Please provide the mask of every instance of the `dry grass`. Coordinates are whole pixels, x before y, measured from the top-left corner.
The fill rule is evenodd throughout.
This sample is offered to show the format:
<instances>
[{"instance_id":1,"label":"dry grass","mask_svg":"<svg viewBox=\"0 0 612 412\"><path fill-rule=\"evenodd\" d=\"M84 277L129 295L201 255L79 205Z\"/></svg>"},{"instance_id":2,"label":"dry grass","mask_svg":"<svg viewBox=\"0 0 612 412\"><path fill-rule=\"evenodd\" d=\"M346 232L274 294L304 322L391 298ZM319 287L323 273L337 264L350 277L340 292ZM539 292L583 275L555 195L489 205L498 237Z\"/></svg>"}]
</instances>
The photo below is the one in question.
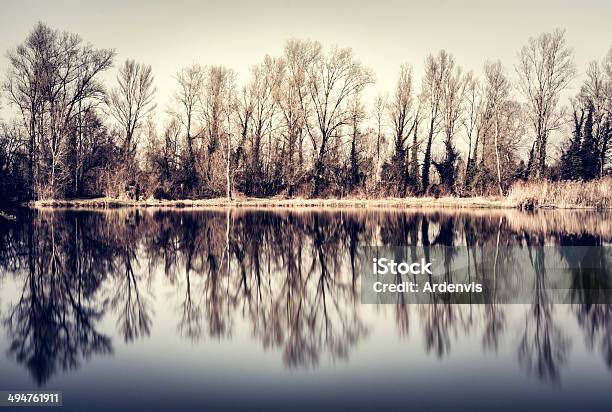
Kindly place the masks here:
<instances>
[{"instance_id":1,"label":"dry grass","mask_svg":"<svg viewBox=\"0 0 612 412\"><path fill-rule=\"evenodd\" d=\"M82 209L143 208L188 208L199 209L234 207L241 208L472 208L501 209L514 208L525 209L548 208L571 209L612 209L612 177L600 180L588 182L569 181L565 182L536 182L520 183L513 185L507 197L471 197L467 198L453 197L443 197L439 198L427 197L392 198L370 199L366 198L320 199L296 198L292 199L274 198L252 198L244 197L231 200L224 198L189 200L161 200L151 199L138 201L107 198L64 200L42 200L31 202L29 206L37 208L78 208Z\"/></svg>"},{"instance_id":2,"label":"dry grass","mask_svg":"<svg viewBox=\"0 0 612 412\"><path fill-rule=\"evenodd\" d=\"M612 178L608 177L603 179L586 182L577 181L547 182L549 181L521 183L513 185L507 198L507 202L511 206L524 209L545 208L584 209L608 209L612 208Z\"/></svg>"},{"instance_id":3,"label":"dry grass","mask_svg":"<svg viewBox=\"0 0 612 412\"><path fill-rule=\"evenodd\" d=\"M394 198L372 199L349 198L341 199L308 199L304 198L290 199L272 198L268 199L256 198L245 198L230 200L223 198L192 200L140 200L140 201L105 198L70 200L41 200L29 203L29 206L37 208L101 208L105 209L127 207L166 208L206 208L229 207L260 208L309 208L313 207L326 208L416 208L503 208L508 207L503 198L486 198L482 197L466 198L451 197L435 198L426 197Z\"/></svg>"}]
</instances>

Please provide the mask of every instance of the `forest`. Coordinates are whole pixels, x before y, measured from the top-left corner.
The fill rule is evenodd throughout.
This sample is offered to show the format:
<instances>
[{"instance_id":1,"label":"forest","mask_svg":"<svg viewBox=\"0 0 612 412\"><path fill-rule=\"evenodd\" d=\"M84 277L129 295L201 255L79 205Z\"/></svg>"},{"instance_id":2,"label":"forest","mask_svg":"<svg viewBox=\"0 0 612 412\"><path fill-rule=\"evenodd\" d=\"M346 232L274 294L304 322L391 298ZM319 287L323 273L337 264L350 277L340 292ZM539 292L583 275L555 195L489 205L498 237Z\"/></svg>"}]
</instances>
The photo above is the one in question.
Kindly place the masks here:
<instances>
[{"instance_id":1,"label":"forest","mask_svg":"<svg viewBox=\"0 0 612 412\"><path fill-rule=\"evenodd\" d=\"M124 199L202 199L220 197L328 197L489 196L505 196L516 182L592 181L610 175L610 142L612 135L612 50L590 63L585 73L579 74L564 30L558 29L529 38L517 53L514 65L506 67L501 61L486 60L481 73L463 70L452 54L444 50L426 56L420 85L409 63L398 68L395 90L366 98L375 86L376 76L348 47L326 47L313 40L289 39L280 56L267 56L250 68L250 77L241 85L232 68L195 63L180 70L175 77L175 92L166 107L157 107L154 69L145 62L115 62L116 50L97 48L78 35L52 28L40 21L22 43L7 51L7 72L1 73L0 166L0 198L5 203L44 199L79 199L101 197ZM113 85L101 79L116 65L117 74Z\"/></svg>"}]
</instances>

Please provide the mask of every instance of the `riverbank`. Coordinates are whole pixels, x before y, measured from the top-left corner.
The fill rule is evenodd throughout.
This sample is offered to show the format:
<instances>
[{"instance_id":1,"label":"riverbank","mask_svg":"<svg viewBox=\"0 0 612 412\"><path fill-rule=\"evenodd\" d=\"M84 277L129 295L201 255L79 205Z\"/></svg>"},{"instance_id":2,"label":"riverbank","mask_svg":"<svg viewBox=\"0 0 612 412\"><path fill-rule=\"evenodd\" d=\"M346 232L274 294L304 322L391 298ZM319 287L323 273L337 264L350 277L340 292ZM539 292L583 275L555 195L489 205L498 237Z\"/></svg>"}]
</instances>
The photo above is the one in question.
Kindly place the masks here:
<instances>
[{"instance_id":1,"label":"riverbank","mask_svg":"<svg viewBox=\"0 0 612 412\"><path fill-rule=\"evenodd\" d=\"M138 201L107 198L60 200L40 200L28 203L28 207L39 208L69 208L80 209L101 208L105 209L116 208L221 208L229 207L246 208L339 208L409 208L428 207L451 208L508 208L504 198L492 198L478 197L470 198L448 197L440 198L424 197L365 199L355 198L333 199L318 199L296 198L292 199L272 198L240 198L229 200L225 198L202 199L196 200L161 200L151 199Z\"/></svg>"},{"instance_id":2,"label":"riverbank","mask_svg":"<svg viewBox=\"0 0 612 412\"><path fill-rule=\"evenodd\" d=\"M512 207L523 209L550 208L565 209L590 209L601 210L612 209L612 177L606 177L601 179L586 182L580 181L561 181L555 182L547 181L515 183L510 189L505 201Z\"/></svg>"},{"instance_id":3,"label":"riverbank","mask_svg":"<svg viewBox=\"0 0 612 412\"><path fill-rule=\"evenodd\" d=\"M370 199L366 198L319 199L301 198L262 198L238 197L231 200L224 198L203 199L161 200L154 199L140 200L105 198L54 200L41 200L30 202L26 205L33 208L107 209L120 208L222 208L230 207L243 208L405 208L464 208L487 209L577 209L605 210L612 209L612 177L589 182L576 182L572 181L562 182L532 182L516 184L510 190L507 196L475 197L418 197Z\"/></svg>"}]
</instances>

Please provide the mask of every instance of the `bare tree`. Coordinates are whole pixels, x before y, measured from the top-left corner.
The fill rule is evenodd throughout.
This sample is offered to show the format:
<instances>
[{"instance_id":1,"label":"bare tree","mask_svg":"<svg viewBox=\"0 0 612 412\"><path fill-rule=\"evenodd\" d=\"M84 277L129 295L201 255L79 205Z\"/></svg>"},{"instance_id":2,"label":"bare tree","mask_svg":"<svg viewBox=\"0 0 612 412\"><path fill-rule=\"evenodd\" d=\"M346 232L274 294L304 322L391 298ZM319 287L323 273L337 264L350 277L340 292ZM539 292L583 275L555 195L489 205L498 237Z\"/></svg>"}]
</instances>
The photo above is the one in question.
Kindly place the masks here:
<instances>
[{"instance_id":1,"label":"bare tree","mask_svg":"<svg viewBox=\"0 0 612 412\"><path fill-rule=\"evenodd\" d=\"M18 107L29 135L28 150L28 169L34 185L34 196L55 196L68 187L72 177L76 176L75 146L77 141L75 124L81 107L87 107L89 102L103 99L104 90L97 76L110 67L115 54L113 50L95 49L90 44L84 44L78 35L51 29L43 23L38 23L23 44L9 54L10 67L8 77L3 88L8 92L9 101Z\"/></svg>"},{"instance_id":2,"label":"bare tree","mask_svg":"<svg viewBox=\"0 0 612 412\"><path fill-rule=\"evenodd\" d=\"M485 78L485 91L487 103L492 113L494 125L494 142L498 187L500 196L504 196L504 191L502 187L501 164L500 157L500 130L501 114L509 97L510 87L510 83L505 75L500 61L486 63L484 68Z\"/></svg>"},{"instance_id":3,"label":"bare tree","mask_svg":"<svg viewBox=\"0 0 612 412\"><path fill-rule=\"evenodd\" d=\"M362 164L364 159L363 140L364 134L361 130L361 125L366 116L365 109L361 100L361 97L358 93L352 100L349 105L349 126L351 135L350 142L349 165L349 174L348 189L353 190L362 184L365 179L365 176Z\"/></svg>"},{"instance_id":4,"label":"bare tree","mask_svg":"<svg viewBox=\"0 0 612 412\"><path fill-rule=\"evenodd\" d=\"M418 133L419 127L423 119L424 100L422 95L418 95L417 99L418 103L416 109L414 121L414 126L412 134L413 136L412 143L410 149L410 178L415 187L415 191L418 187L419 177L418 172L419 166L418 159L419 147L422 142L420 138Z\"/></svg>"},{"instance_id":5,"label":"bare tree","mask_svg":"<svg viewBox=\"0 0 612 412\"><path fill-rule=\"evenodd\" d=\"M402 65L400 69L399 77L396 88L391 100L388 105L389 117L394 129L394 144L395 156L404 159L405 157L405 145L414 125L414 114L411 113L413 102L412 79L412 69L407 65Z\"/></svg>"},{"instance_id":6,"label":"bare tree","mask_svg":"<svg viewBox=\"0 0 612 412\"><path fill-rule=\"evenodd\" d=\"M445 185L447 189L454 193L457 170L456 164L459 156L454 140L456 130L462 118L464 111L463 101L465 93L465 87L466 83L461 68L455 65L454 70L449 70L448 75L444 78L442 89L441 124L444 134L445 158L440 162L433 162L440 176L440 182Z\"/></svg>"},{"instance_id":7,"label":"bare tree","mask_svg":"<svg viewBox=\"0 0 612 412\"><path fill-rule=\"evenodd\" d=\"M234 122L233 117L236 111L237 103L235 88L235 76L232 71L225 97L226 106L225 110L226 118L226 147L227 147L225 159L226 163L226 195L229 200L231 200L233 195L233 177L234 169L233 171L234 148L233 144L234 134L232 127Z\"/></svg>"},{"instance_id":8,"label":"bare tree","mask_svg":"<svg viewBox=\"0 0 612 412\"><path fill-rule=\"evenodd\" d=\"M468 142L467 157L465 173L465 185L466 189L470 185L473 178L474 169L477 159L477 126L482 114L482 96L480 83L475 75L471 72L467 72L465 79L465 86L464 111L465 115L462 120L462 122Z\"/></svg>"},{"instance_id":9,"label":"bare tree","mask_svg":"<svg viewBox=\"0 0 612 412\"><path fill-rule=\"evenodd\" d=\"M247 139L249 138L252 125L253 113L254 105L251 93L247 87L243 87L240 94L237 99L236 106L236 116L240 133L240 140L237 147L235 156L236 170L240 169L248 161L244 149Z\"/></svg>"},{"instance_id":10,"label":"bare tree","mask_svg":"<svg viewBox=\"0 0 612 412\"><path fill-rule=\"evenodd\" d=\"M251 69L251 80L248 87L252 108L252 126L251 130L249 167L251 184L257 186L254 191L258 194L264 194L261 186L263 182L264 163L262 153L264 138L272 135L275 128L275 117L278 107L278 101L275 96L277 92L282 73L282 65L279 60L266 56L263 63ZM272 149L272 142L268 141L268 150ZM272 161L271 156L266 156L268 164ZM284 156L279 155L277 160L281 162ZM285 145L281 144L282 150L285 151Z\"/></svg>"},{"instance_id":11,"label":"bare tree","mask_svg":"<svg viewBox=\"0 0 612 412\"><path fill-rule=\"evenodd\" d=\"M203 120L205 124L206 152L206 169L205 174L209 188L214 193L221 193L225 191L227 198L232 199L234 155L233 140L235 136L233 127L236 122L235 116L238 106L235 81L236 76L234 71L223 66L211 66L206 71L206 80L202 108ZM224 168L225 182L222 183L221 172Z\"/></svg>"},{"instance_id":12,"label":"bare tree","mask_svg":"<svg viewBox=\"0 0 612 412\"><path fill-rule=\"evenodd\" d=\"M309 100L309 81L308 77L311 67L322 51L319 43L309 41L291 40L286 43L283 56L284 64L284 75L279 85L275 98L279 103L280 111L282 116L281 133L285 138L287 147L286 156L286 170L288 195L292 196L298 183L302 181L306 171L306 160L304 142L307 130L307 121L310 115L312 105Z\"/></svg>"},{"instance_id":13,"label":"bare tree","mask_svg":"<svg viewBox=\"0 0 612 412\"><path fill-rule=\"evenodd\" d=\"M561 92L566 88L574 77L576 72L572 50L566 45L565 30L557 29L550 33L544 33L536 38L530 38L527 45L523 47L518 54L519 62L516 69L520 79L518 87L526 100L530 121L536 137L535 146L537 166L536 171L536 178L543 177L546 167L547 143L550 133L560 127L564 117L558 106Z\"/></svg>"},{"instance_id":14,"label":"bare tree","mask_svg":"<svg viewBox=\"0 0 612 412\"><path fill-rule=\"evenodd\" d=\"M206 74L204 68L195 62L190 66L183 68L177 73L178 89L175 93L174 98L177 104L178 108L174 114L184 128L186 149L186 161L183 166L185 175L183 184L187 186L187 190L191 191L198 181L196 167L196 155L195 140L201 137L203 132L202 126L197 124L201 109L202 99L206 83Z\"/></svg>"},{"instance_id":15,"label":"bare tree","mask_svg":"<svg viewBox=\"0 0 612 412\"><path fill-rule=\"evenodd\" d=\"M444 85L443 98L443 113L442 115L443 127L446 140L452 141L459 123L461 122L464 110L463 102L466 88L466 77L464 76L460 67L456 66L454 71L447 77Z\"/></svg>"},{"instance_id":16,"label":"bare tree","mask_svg":"<svg viewBox=\"0 0 612 412\"><path fill-rule=\"evenodd\" d=\"M308 128L314 151L314 181L313 196L320 196L325 176L326 158L331 145L330 140L339 134L340 128L349 122L349 111L346 105L350 98L361 92L368 84L373 82L373 75L354 58L352 50L348 48L334 48L326 55L322 54L318 55L310 69L308 86L309 94L314 114L314 124Z\"/></svg>"},{"instance_id":17,"label":"bare tree","mask_svg":"<svg viewBox=\"0 0 612 412\"><path fill-rule=\"evenodd\" d=\"M232 180L229 172L231 168L229 164L231 156L226 156L231 150L231 138L232 112L236 106L235 74L232 70L222 66L212 66L207 69L206 82L202 106L205 125L206 153L206 168L205 175L211 190L216 193L223 192L223 185L227 194L229 188L226 184ZM219 165L215 171L220 171L225 164L225 184L221 184L218 179L214 179L215 165ZM223 148L223 144L225 150L221 150L219 155L219 148Z\"/></svg>"},{"instance_id":18,"label":"bare tree","mask_svg":"<svg viewBox=\"0 0 612 412\"><path fill-rule=\"evenodd\" d=\"M406 151L406 142L416 125L416 115L412 111L413 102L412 77L412 70L407 64L400 67L399 77L395 91L388 105L388 114L394 130L393 145L394 154L391 160L394 178L400 189L399 195L404 196L408 178L408 171Z\"/></svg>"},{"instance_id":19,"label":"bare tree","mask_svg":"<svg viewBox=\"0 0 612 412\"><path fill-rule=\"evenodd\" d=\"M440 119L440 112L443 102L445 82L452 71L455 63L452 55L448 54L445 50L441 50L436 56L430 55L425 59L425 76L423 80L422 91L426 113L429 118L429 125L424 158L422 172L422 191L425 192L429 186L432 149L433 140L438 131Z\"/></svg>"},{"instance_id":20,"label":"bare tree","mask_svg":"<svg viewBox=\"0 0 612 412\"><path fill-rule=\"evenodd\" d=\"M377 179L379 176L381 161L381 153L384 149L384 146L386 142L383 128L384 124L385 113L387 112L387 103L388 97L384 95L380 94L375 98L373 109L372 116L376 126L376 146L375 150L376 154L376 167Z\"/></svg>"},{"instance_id":21,"label":"bare tree","mask_svg":"<svg viewBox=\"0 0 612 412\"><path fill-rule=\"evenodd\" d=\"M121 126L124 132L124 138L122 146L123 154L127 156L132 156L136 149L135 132L141 125L142 121L151 111L155 109L154 98L157 89L153 86L154 78L151 71L151 66L144 65L128 58L120 68L117 77L118 86L109 93L108 104L110 113Z\"/></svg>"}]
</instances>

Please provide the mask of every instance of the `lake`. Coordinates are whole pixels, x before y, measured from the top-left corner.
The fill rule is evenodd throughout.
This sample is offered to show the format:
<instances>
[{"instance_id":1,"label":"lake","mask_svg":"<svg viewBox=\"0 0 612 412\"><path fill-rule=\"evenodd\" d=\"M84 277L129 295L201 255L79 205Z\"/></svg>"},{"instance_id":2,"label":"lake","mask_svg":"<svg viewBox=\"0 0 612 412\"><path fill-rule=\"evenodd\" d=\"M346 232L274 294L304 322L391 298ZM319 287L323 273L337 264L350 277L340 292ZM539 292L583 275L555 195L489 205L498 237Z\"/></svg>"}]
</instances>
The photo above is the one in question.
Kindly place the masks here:
<instances>
[{"instance_id":1,"label":"lake","mask_svg":"<svg viewBox=\"0 0 612 412\"><path fill-rule=\"evenodd\" d=\"M369 246L415 245L525 247L565 245L606 246L612 242L612 214L606 212L485 210L316 210L312 209L167 211L122 209L109 211L22 211L14 223L0 218L0 388L7 390L62 390L65 411L249 409L292 410L392 408L473 409L609 410L612 403L612 304L552 304L543 298L531 304L361 304L360 255Z\"/></svg>"}]
</instances>

